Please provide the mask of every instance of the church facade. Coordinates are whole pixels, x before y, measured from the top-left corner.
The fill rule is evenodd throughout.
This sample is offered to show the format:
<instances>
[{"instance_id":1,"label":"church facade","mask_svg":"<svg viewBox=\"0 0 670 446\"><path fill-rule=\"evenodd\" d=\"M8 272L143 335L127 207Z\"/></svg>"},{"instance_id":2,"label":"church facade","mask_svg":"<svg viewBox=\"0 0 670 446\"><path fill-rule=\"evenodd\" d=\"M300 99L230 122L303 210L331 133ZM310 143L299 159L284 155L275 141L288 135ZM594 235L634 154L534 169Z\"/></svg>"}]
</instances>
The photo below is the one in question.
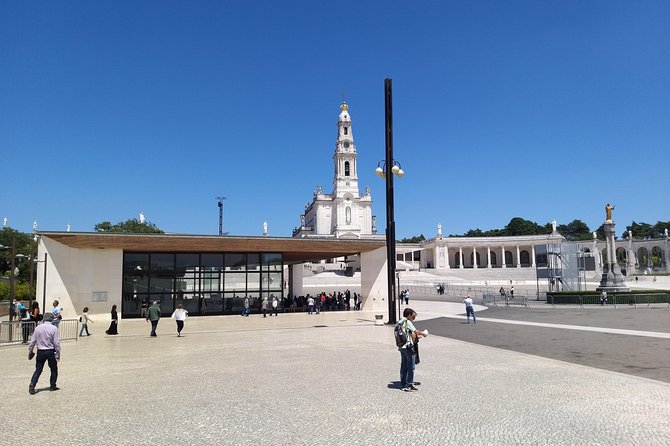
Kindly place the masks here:
<instances>
[{"instance_id":1,"label":"church facade","mask_svg":"<svg viewBox=\"0 0 670 446\"><path fill-rule=\"evenodd\" d=\"M307 203L304 212L300 216L300 226L293 229L292 237L300 238L332 238L353 239L376 238L376 229L375 218L372 214L372 200L370 188L366 187L364 195L360 193L358 180L357 157L357 151L353 135L352 122L347 103L343 102L340 107L340 112L337 123L338 133L333 157L334 167L333 189L331 194L324 193L321 186L317 186L311 202Z\"/></svg>"}]
</instances>

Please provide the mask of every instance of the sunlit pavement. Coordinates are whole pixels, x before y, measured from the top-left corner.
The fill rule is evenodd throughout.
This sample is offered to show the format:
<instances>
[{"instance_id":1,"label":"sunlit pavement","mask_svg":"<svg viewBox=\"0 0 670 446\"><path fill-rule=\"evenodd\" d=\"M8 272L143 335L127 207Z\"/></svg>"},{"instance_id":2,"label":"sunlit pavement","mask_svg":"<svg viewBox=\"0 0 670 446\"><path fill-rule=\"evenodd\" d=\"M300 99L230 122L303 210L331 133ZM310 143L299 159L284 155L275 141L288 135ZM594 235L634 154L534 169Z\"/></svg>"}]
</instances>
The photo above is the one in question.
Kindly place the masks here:
<instances>
[{"instance_id":1,"label":"sunlit pavement","mask_svg":"<svg viewBox=\"0 0 670 446\"><path fill-rule=\"evenodd\" d=\"M93 336L63 343L58 392L48 392L48 367L41 376L36 396L28 395L28 383L34 367L24 346L0 349L0 371L3 377L2 399L8 428L0 440L0 444L220 444L418 444L558 444L670 444L670 383L430 334L420 345L421 362L416 371L420 391L407 393L397 389L400 358L393 341L391 326L375 326L373 312L339 312L316 315L286 314L269 318L232 316L187 319L183 338L177 338L174 320L161 319L157 338L149 338L150 325L142 320L121 320L117 337L104 336L108 321L101 318L91 325ZM432 332L441 328L485 332L496 327L512 327L517 332L539 328L486 321L494 313L477 307L478 324L464 325L462 303L410 301L419 314L417 326ZM553 328L558 336L576 330ZM630 336L597 332L598 337Z\"/></svg>"}]
</instances>

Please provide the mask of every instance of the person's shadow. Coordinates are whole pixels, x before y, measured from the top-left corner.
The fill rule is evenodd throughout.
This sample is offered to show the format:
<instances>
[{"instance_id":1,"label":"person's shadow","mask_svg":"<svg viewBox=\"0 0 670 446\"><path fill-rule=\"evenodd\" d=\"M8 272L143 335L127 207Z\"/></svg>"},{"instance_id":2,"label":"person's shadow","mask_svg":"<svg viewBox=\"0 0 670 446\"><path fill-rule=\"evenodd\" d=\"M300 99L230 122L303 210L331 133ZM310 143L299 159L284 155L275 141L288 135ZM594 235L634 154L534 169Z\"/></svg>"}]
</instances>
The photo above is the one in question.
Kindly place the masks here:
<instances>
[{"instance_id":1,"label":"person's shadow","mask_svg":"<svg viewBox=\"0 0 670 446\"><path fill-rule=\"evenodd\" d=\"M387 384L387 388L392 389L398 389L398 390L402 389L400 381L393 381ZM418 382L414 382L415 385L419 385L422 383Z\"/></svg>"}]
</instances>

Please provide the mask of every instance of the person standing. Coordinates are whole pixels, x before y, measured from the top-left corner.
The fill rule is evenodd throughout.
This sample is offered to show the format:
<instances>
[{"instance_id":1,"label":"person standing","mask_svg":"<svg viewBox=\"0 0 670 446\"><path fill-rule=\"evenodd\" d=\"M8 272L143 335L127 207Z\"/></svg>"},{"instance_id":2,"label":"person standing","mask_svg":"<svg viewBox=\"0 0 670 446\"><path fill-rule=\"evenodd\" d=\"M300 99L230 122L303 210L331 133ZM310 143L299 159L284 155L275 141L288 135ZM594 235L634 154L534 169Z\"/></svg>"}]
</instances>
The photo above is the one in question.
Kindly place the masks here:
<instances>
[{"instance_id":1,"label":"person standing","mask_svg":"<svg viewBox=\"0 0 670 446\"><path fill-rule=\"evenodd\" d=\"M30 335L30 317L28 309L20 300L17 305L17 309L21 323L22 331L22 343L28 343L28 339Z\"/></svg>"},{"instance_id":2,"label":"person standing","mask_svg":"<svg viewBox=\"0 0 670 446\"><path fill-rule=\"evenodd\" d=\"M59 305L59 301L54 299L53 304L54 309L53 307L52 313L54 317L52 323L57 327L58 327L62 319L62 310L63 310Z\"/></svg>"},{"instance_id":3,"label":"person standing","mask_svg":"<svg viewBox=\"0 0 670 446\"><path fill-rule=\"evenodd\" d=\"M408 307L403 312L403 318L396 324L400 324L406 336L406 340L404 344L398 347L401 355L400 380L401 389L406 392L419 390L414 384L414 374L416 357L415 342L418 338L427 336L427 331L421 332L416 329L413 323L417 317L417 313L412 309Z\"/></svg>"},{"instance_id":4,"label":"person standing","mask_svg":"<svg viewBox=\"0 0 670 446\"><path fill-rule=\"evenodd\" d=\"M111 320L109 328L105 332L106 334L111 335L117 335L118 333L118 322L117 305L112 305L111 310Z\"/></svg>"},{"instance_id":5,"label":"person standing","mask_svg":"<svg viewBox=\"0 0 670 446\"><path fill-rule=\"evenodd\" d=\"M91 334L88 329L88 324L89 322L93 322L89 317L87 313L88 313L89 309L88 307L84 307L82 314L80 318L80 322L82 323L81 329L78 337L82 337L85 329L87 336L91 336Z\"/></svg>"},{"instance_id":6,"label":"person standing","mask_svg":"<svg viewBox=\"0 0 670 446\"><path fill-rule=\"evenodd\" d=\"M510 288L510 299L514 300L514 287L513 284Z\"/></svg>"},{"instance_id":7,"label":"person standing","mask_svg":"<svg viewBox=\"0 0 670 446\"><path fill-rule=\"evenodd\" d=\"M409 304L410 294L408 289L407 288L404 292L404 295L405 305L407 305Z\"/></svg>"},{"instance_id":8,"label":"person standing","mask_svg":"<svg viewBox=\"0 0 670 446\"><path fill-rule=\"evenodd\" d=\"M157 326L161 315L161 311L157 301L153 301L153 303L148 309L146 318L147 322L151 322L152 329L150 336L155 337L157 336L156 331Z\"/></svg>"},{"instance_id":9,"label":"person standing","mask_svg":"<svg viewBox=\"0 0 670 446\"><path fill-rule=\"evenodd\" d=\"M35 324L32 326L36 327L37 323L41 321L42 320L42 316L40 313L39 302L35 301L31 304L30 315L30 320Z\"/></svg>"},{"instance_id":10,"label":"person standing","mask_svg":"<svg viewBox=\"0 0 670 446\"><path fill-rule=\"evenodd\" d=\"M464 302L466 308L466 312L467 322L469 325L470 321L470 316L472 316L473 321L476 325L476 319L474 310L473 305L473 301L469 294L467 294L466 297L463 302Z\"/></svg>"},{"instance_id":11,"label":"person standing","mask_svg":"<svg viewBox=\"0 0 670 446\"><path fill-rule=\"evenodd\" d=\"M177 336L180 337L183 329L185 320L188 316L188 311L184 309L182 304L178 304L177 309L176 308L171 317L176 320L177 328Z\"/></svg>"},{"instance_id":12,"label":"person standing","mask_svg":"<svg viewBox=\"0 0 670 446\"><path fill-rule=\"evenodd\" d=\"M29 353L27 358L30 360L35 356L34 349L37 348L36 366L29 385L29 393L33 396L36 392L35 387L43 370L45 362L47 362L51 371L50 378L50 390L55 391L60 389L57 387L58 369L58 362L60 359L61 348L58 327L53 324L54 317L52 313L48 313L44 315L44 323L37 326L35 330L28 346Z\"/></svg>"},{"instance_id":13,"label":"person standing","mask_svg":"<svg viewBox=\"0 0 670 446\"><path fill-rule=\"evenodd\" d=\"M313 314L314 304L314 300L308 293L307 304L308 310L308 314Z\"/></svg>"},{"instance_id":14,"label":"person standing","mask_svg":"<svg viewBox=\"0 0 670 446\"><path fill-rule=\"evenodd\" d=\"M273 297L272 306L272 311L270 315L271 317L272 315L273 312L275 316L278 316L278 301L276 297Z\"/></svg>"}]
</instances>

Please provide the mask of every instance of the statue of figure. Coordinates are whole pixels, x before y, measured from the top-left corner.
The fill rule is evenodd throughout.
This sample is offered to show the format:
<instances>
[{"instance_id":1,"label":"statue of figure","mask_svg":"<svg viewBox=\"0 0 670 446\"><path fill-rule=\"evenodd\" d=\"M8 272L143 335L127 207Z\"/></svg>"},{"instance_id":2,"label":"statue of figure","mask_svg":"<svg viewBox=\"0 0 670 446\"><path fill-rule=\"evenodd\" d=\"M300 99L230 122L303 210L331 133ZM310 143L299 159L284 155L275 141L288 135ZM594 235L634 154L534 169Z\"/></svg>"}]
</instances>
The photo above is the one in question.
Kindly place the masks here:
<instances>
[{"instance_id":1,"label":"statue of figure","mask_svg":"<svg viewBox=\"0 0 670 446\"><path fill-rule=\"evenodd\" d=\"M666 227L664 230L664 237L667 238L668 238L668 230Z\"/></svg>"},{"instance_id":2,"label":"statue of figure","mask_svg":"<svg viewBox=\"0 0 670 446\"><path fill-rule=\"evenodd\" d=\"M143 213L144 212L140 212L139 216L139 220L140 224L144 224L145 222L145 217Z\"/></svg>"},{"instance_id":3,"label":"statue of figure","mask_svg":"<svg viewBox=\"0 0 670 446\"><path fill-rule=\"evenodd\" d=\"M615 208L616 207L609 204L611 203L607 203L605 207L606 213L606 221L612 221L612 212Z\"/></svg>"},{"instance_id":4,"label":"statue of figure","mask_svg":"<svg viewBox=\"0 0 670 446\"><path fill-rule=\"evenodd\" d=\"M593 235L593 239L596 240L597 238L597 234L595 231L591 234Z\"/></svg>"},{"instance_id":5,"label":"statue of figure","mask_svg":"<svg viewBox=\"0 0 670 446\"><path fill-rule=\"evenodd\" d=\"M35 233L38 229L38 224L36 219L33 223L33 230Z\"/></svg>"},{"instance_id":6,"label":"statue of figure","mask_svg":"<svg viewBox=\"0 0 670 446\"><path fill-rule=\"evenodd\" d=\"M318 194L322 194L322 186L320 185L318 185L316 189L316 193Z\"/></svg>"},{"instance_id":7,"label":"statue of figure","mask_svg":"<svg viewBox=\"0 0 670 446\"><path fill-rule=\"evenodd\" d=\"M366 186L365 193L365 195L371 195L371 190L370 186Z\"/></svg>"},{"instance_id":8,"label":"statue of figure","mask_svg":"<svg viewBox=\"0 0 670 446\"><path fill-rule=\"evenodd\" d=\"M301 214L300 217L301 227L302 229L305 225L305 218L304 214Z\"/></svg>"},{"instance_id":9,"label":"statue of figure","mask_svg":"<svg viewBox=\"0 0 670 446\"><path fill-rule=\"evenodd\" d=\"M3 227L7 227L8 221L7 217L4 217L3 223Z\"/></svg>"},{"instance_id":10,"label":"statue of figure","mask_svg":"<svg viewBox=\"0 0 670 446\"><path fill-rule=\"evenodd\" d=\"M552 233L556 233L557 231L557 224L556 220L552 220L551 224L552 226Z\"/></svg>"},{"instance_id":11,"label":"statue of figure","mask_svg":"<svg viewBox=\"0 0 670 446\"><path fill-rule=\"evenodd\" d=\"M70 232L71 227L70 224L67 224L66 228L66 232Z\"/></svg>"},{"instance_id":12,"label":"statue of figure","mask_svg":"<svg viewBox=\"0 0 670 446\"><path fill-rule=\"evenodd\" d=\"M267 221L264 221L263 226L263 235L267 235L268 233L268 226Z\"/></svg>"},{"instance_id":13,"label":"statue of figure","mask_svg":"<svg viewBox=\"0 0 670 446\"><path fill-rule=\"evenodd\" d=\"M442 227L441 223L438 223L437 228L437 233L438 237L442 237Z\"/></svg>"},{"instance_id":14,"label":"statue of figure","mask_svg":"<svg viewBox=\"0 0 670 446\"><path fill-rule=\"evenodd\" d=\"M629 230L628 233L629 239L632 240L633 238L632 230Z\"/></svg>"}]
</instances>

